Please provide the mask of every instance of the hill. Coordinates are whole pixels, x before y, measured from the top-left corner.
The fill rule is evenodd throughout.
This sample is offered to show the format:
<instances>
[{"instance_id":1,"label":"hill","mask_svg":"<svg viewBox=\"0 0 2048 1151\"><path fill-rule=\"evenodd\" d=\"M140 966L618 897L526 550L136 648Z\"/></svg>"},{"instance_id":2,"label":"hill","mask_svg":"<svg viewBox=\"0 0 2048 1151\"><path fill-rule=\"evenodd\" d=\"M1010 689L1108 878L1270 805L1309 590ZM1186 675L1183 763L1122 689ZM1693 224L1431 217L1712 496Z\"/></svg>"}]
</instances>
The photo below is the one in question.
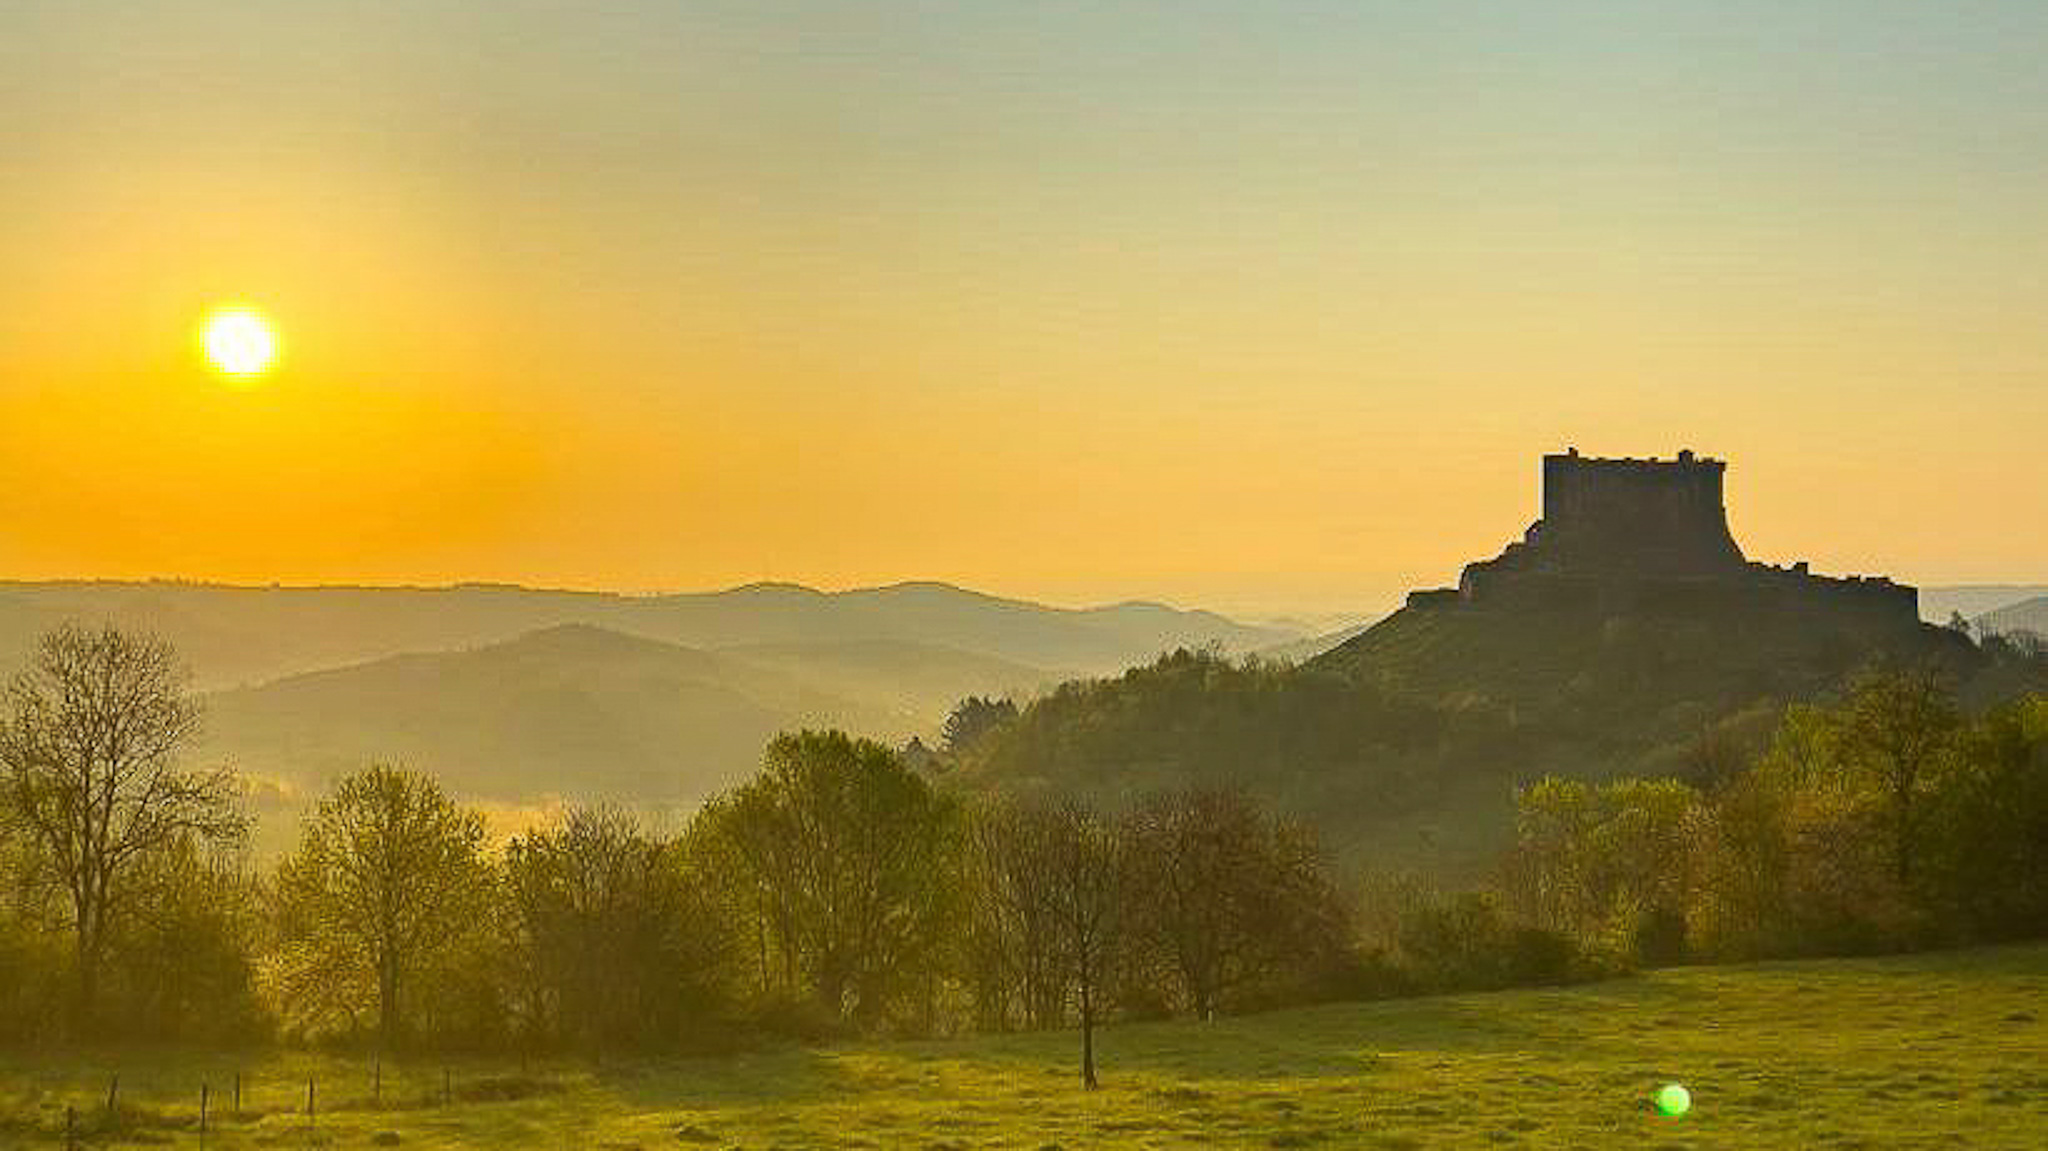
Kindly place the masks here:
<instances>
[{"instance_id":1,"label":"hill","mask_svg":"<svg viewBox=\"0 0 2048 1151\"><path fill-rule=\"evenodd\" d=\"M1985 614L2023 601L2048 595L2048 585L1953 585L1920 588L1919 605L1921 617L1929 623L1946 624L1956 613L1973 620Z\"/></svg>"},{"instance_id":2,"label":"hill","mask_svg":"<svg viewBox=\"0 0 2048 1151\"><path fill-rule=\"evenodd\" d=\"M1065 669L1086 674L1119 669L1177 646L1215 644L1229 651L1247 651L1300 637L1288 630L1242 624L1211 613L1138 602L1075 610L998 597L933 582L831 592L784 584L759 584L710 593L640 596L474 584L435 588L251 587L165 582L0 583L0 666L14 666L37 635L63 620L108 621L161 633L177 645L203 689L232 687L409 652L446 650L492 643L545 627L578 623L704 649L757 645L893 643L936 646L1033 669Z\"/></svg>"},{"instance_id":3,"label":"hill","mask_svg":"<svg viewBox=\"0 0 2048 1151\"><path fill-rule=\"evenodd\" d=\"M1240 785L1321 826L1334 845L1355 856L1452 871L1478 865L1508 837L1513 786L1551 772L1581 778L1682 774L1712 758L1758 747L1784 704L1825 695L1872 661L1938 665L1960 684L1966 701L1984 702L2040 683L2039 668L2005 668L1961 636L1917 619L1913 589L1879 578L1831 578L1747 560L1730 534L1722 501L1723 462L1681 452L1675 460L1589 458L1572 452L1544 457L1544 517L1495 558L1466 565L1456 588L1416 592L1403 609L1298 667L1244 666L1185 652L1114 679L1071 685L1035 702L964 763L960 778L974 787L1080 789L1111 801L1186 783Z\"/></svg>"},{"instance_id":4,"label":"hill","mask_svg":"<svg viewBox=\"0 0 2048 1151\"><path fill-rule=\"evenodd\" d=\"M2041 636L2048 636L2048 594L1993 610L1978 617L1973 621L1977 628L1987 633L2004 634L2020 631L2029 631Z\"/></svg>"},{"instance_id":5,"label":"hill","mask_svg":"<svg viewBox=\"0 0 2048 1151\"><path fill-rule=\"evenodd\" d=\"M1873 658L1943 662L1972 686L2001 697L2025 685L1992 670L1969 642L1931 625L1866 632L1844 622L1699 617L1642 612L1608 616L1560 614L1525 617L1404 610L1300 667L1249 665L1183 652L1111 679L1072 683L1034 702L962 768L969 787L1074 789L1113 803L1187 783L1243 786L1320 827L1334 846L1355 857L1454 871L1475 864L1505 840L1513 786L1550 772L1592 778L1685 773L1702 748L1720 739L1754 747L1783 703L1823 695Z\"/></svg>"},{"instance_id":6,"label":"hill","mask_svg":"<svg viewBox=\"0 0 2048 1151\"><path fill-rule=\"evenodd\" d=\"M95 1116L115 1073L138 1138L175 1147L246 1148L296 1144L306 1138L306 1081L319 1083L318 1137L327 1145L436 1148L802 1146L1489 1148L1494 1147L1908 1147L2037 1148L2048 1113L2048 1028L2040 1017L2048 947L2037 945L1883 958L1673 969L1583 986L1323 1006L1198 1022L1116 1024L1096 1033L1103 1088L1084 1092L1075 1080L1075 1033L1059 1031L938 1041L869 1043L596 1067L572 1063L386 1059L377 1070L383 1103L372 1104L370 1062L302 1052L95 1051L0 1053L0 1140L60 1145L65 1106ZM197 1133L197 1083L240 1078L245 1112ZM1669 1081L1688 1086L1694 1106L1681 1120L1656 1116L1648 1098Z\"/></svg>"},{"instance_id":7,"label":"hill","mask_svg":"<svg viewBox=\"0 0 2048 1151\"><path fill-rule=\"evenodd\" d=\"M836 642L755 644L717 649L716 654L760 668L778 671L819 689L897 715L899 730L933 736L950 709L966 696L1031 696L1074 676L1074 671L1053 671L935 644L888 640L853 640Z\"/></svg>"},{"instance_id":8,"label":"hill","mask_svg":"<svg viewBox=\"0 0 2048 1151\"><path fill-rule=\"evenodd\" d=\"M1328 631L1311 635L1305 638L1267 647L1255 653L1262 658L1298 663L1316 658L1369 629L1377 621L1368 619Z\"/></svg>"},{"instance_id":9,"label":"hill","mask_svg":"<svg viewBox=\"0 0 2048 1151\"><path fill-rule=\"evenodd\" d=\"M516 808L554 799L601 799L652 805L693 803L756 769L764 743L783 729L826 724L898 739L922 727L909 715L821 688L795 671L583 625L562 625L505 642L461 651L396 656L206 696L207 719L198 759L225 760L264 785L257 795L265 847L274 847L292 828L288 816L327 780L375 760L394 760L427 768L463 798Z\"/></svg>"},{"instance_id":10,"label":"hill","mask_svg":"<svg viewBox=\"0 0 2048 1151\"><path fill-rule=\"evenodd\" d=\"M1907 663L1945 661L1964 674L1980 662L1970 644L1939 627L1823 610L1693 610L1640 605L1624 610L1524 612L1403 610L1312 662L1312 667L1424 697L1514 708L1520 726L1614 732L1617 738L1648 730L1680 736L1733 709L1758 701L1802 699L1824 691L1867 662L1885 659Z\"/></svg>"}]
</instances>

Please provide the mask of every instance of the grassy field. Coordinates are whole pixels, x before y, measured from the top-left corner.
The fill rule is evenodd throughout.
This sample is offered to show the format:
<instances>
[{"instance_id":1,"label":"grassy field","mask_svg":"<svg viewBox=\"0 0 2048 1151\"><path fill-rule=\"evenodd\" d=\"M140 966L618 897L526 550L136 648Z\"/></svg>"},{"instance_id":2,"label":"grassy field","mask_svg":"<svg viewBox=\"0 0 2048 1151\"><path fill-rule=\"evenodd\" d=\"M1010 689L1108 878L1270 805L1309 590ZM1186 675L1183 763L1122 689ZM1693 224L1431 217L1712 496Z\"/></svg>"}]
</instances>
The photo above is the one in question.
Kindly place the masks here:
<instances>
[{"instance_id":1,"label":"grassy field","mask_svg":"<svg viewBox=\"0 0 2048 1151\"><path fill-rule=\"evenodd\" d=\"M88 1128L102 1123L109 1076L118 1072L126 1129L88 1137L84 1146L528 1148L1144 1148L1733 1147L1751 1148L2048 1147L2048 947L2035 946L1893 958L1675 970L1579 988L1328 1006L1216 1022L1120 1026L1101 1035L1104 1089L1088 1094L1076 1089L1071 1033L778 1051L725 1060L679 1060L600 1068L469 1063L384 1066L381 1106L373 1104L369 1064L286 1052L234 1057L162 1052L44 1058L18 1053L0 1059L0 1146L59 1146L67 1104ZM1648 1097L1668 1080L1690 1087L1695 1109L1682 1120L1657 1117ZM216 1123L202 1145L196 1123L200 1082L214 1087ZM242 1118L222 1118L237 1068L245 1075ZM315 1122L303 1114L307 1076L318 1080Z\"/></svg>"}]
</instances>

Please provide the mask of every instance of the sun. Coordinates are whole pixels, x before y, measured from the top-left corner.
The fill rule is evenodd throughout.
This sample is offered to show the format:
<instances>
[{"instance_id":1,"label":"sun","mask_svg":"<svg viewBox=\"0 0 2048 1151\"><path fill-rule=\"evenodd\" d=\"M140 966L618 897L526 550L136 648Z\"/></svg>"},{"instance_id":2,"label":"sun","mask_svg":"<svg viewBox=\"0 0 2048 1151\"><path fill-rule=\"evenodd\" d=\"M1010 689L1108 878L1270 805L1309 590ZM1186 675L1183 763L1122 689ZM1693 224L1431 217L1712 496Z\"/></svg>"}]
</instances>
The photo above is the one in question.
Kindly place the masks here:
<instances>
[{"instance_id":1,"label":"sun","mask_svg":"<svg viewBox=\"0 0 2048 1151\"><path fill-rule=\"evenodd\" d=\"M266 317L249 307L234 306L217 309L207 315L200 328L200 341L206 358L221 375L238 382L252 382L268 373L278 360L280 342L275 328Z\"/></svg>"}]
</instances>

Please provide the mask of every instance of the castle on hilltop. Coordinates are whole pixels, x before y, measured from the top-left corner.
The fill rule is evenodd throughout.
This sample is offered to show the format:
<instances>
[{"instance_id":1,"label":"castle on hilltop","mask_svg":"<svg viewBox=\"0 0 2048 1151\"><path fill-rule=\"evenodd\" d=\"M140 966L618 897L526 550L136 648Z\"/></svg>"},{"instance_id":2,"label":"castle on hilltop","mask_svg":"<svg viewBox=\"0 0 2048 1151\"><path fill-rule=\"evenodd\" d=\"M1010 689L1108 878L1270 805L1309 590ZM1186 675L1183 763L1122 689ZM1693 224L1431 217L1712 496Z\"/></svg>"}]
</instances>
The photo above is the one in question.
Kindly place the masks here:
<instances>
[{"instance_id":1,"label":"castle on hilltop","mask_svg":"<svg viewBox=\"0 0 2048 1151\"><path fill-rule=\"evenodd\" d=\"M1722 492L1726 462L1682 451L1672 460L1585 457L1575 449L1542 457L1542 517L1496 558L1466 565L1457 587L1410 592L1410 609L1566 610L1570 609L1710 611L1724 609L1848 610L1883 623L1918 623L1917 589L1880 577L1830 578L1811 574L1805 561L1782 567L1748 561L1729 531Z\"/></svg>"}]
</instances>

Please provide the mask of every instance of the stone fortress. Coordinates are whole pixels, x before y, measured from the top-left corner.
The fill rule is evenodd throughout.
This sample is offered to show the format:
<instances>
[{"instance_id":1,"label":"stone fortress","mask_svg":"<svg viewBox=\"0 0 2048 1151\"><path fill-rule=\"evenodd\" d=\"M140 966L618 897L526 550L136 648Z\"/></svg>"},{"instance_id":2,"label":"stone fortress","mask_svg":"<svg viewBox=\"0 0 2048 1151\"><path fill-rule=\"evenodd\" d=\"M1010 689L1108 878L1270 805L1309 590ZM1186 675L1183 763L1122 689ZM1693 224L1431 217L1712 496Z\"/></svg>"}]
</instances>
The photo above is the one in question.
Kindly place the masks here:
<instances>
[{"instance_id":1,"label":"stone fortress","mask_svg":"<svg viewBox=\"0 0 2048 1151\"><path fill-rule=\"evenodd\" d=\"M1411 592L1407 606L1416 610L1595 611L1605 613L1648 611L1711 615L1730 610L1847 613L1868 624L1911 627L1918 624L1917 589L1880 577L1830 578L1811 574L1805 561L1782 567L1747 560L1729 530L1723 498L1725 462L1682 451L1672 460L1585 457L1573 449L1543 457L1541 518L1496 558L1466 565L1457 587Z\"/></svg>"}]
</instances>

